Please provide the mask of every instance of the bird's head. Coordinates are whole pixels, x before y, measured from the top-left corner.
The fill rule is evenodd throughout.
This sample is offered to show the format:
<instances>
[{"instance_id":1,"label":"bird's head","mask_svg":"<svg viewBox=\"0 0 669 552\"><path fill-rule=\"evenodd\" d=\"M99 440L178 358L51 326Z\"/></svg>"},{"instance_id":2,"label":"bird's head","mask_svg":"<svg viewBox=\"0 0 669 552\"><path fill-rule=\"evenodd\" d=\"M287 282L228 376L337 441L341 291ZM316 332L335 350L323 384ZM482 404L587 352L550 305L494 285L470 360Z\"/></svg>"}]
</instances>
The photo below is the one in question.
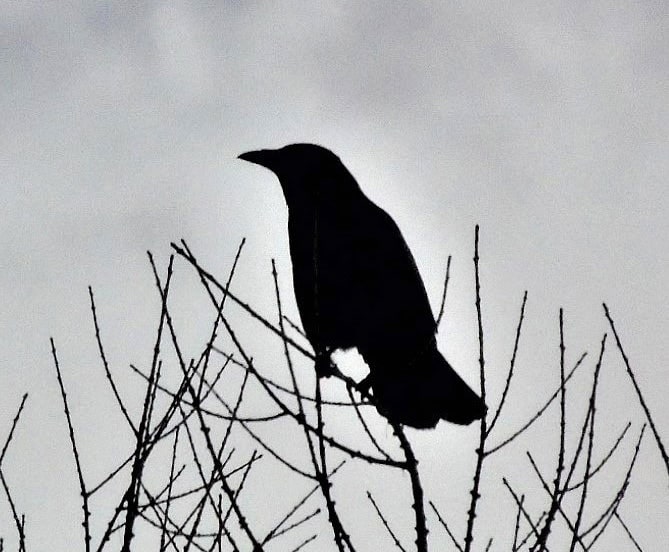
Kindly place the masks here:
<instances>
[{"instance_id":1,"label":"bird's head","mask_svg":"<svg viewBox=\"0 0 669 552\"><path fill-rule=\"evenodd\" d=\"M276 149L264 149L242 153L238 158L264 167L275 173L280 182L289 208L310 205L319 200L338 200L352 192L359 192L359 188L353 177L335 154L322 146L305 143L295 143Z\"/></svg>"}]
</instances>

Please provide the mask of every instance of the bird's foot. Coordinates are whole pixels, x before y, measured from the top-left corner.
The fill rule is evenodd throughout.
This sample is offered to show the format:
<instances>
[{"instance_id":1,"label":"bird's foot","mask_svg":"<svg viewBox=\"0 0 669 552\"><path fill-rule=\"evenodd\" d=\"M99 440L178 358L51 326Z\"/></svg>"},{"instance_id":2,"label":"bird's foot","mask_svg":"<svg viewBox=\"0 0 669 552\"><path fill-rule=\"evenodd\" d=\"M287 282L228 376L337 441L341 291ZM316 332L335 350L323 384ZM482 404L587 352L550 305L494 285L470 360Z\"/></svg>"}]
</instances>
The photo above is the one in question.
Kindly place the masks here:
<instances>
[{"instance_id":1,"label":"bird's foot","mask_svg":"<svg viewBox=\"0 0 669 552\"><path fill-rule=\"evenodd\" d=\"M357 383L356 388L359 393L364 397L369 397L369 391L371 387L371 374L366 375L361 381Z\"/></svg>"}]
</instances>

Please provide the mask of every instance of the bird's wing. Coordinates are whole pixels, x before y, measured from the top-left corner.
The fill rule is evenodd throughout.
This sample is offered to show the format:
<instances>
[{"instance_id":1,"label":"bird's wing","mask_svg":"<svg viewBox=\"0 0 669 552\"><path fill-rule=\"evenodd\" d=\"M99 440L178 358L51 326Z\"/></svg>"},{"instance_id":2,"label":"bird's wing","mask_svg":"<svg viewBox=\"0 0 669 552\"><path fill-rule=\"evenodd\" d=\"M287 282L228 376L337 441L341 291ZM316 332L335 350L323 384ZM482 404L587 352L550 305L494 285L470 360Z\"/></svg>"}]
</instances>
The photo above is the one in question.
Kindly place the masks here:
<instances>
[{"instance_id":1,"label":"bird's wing","mask_svg":"<svg viewBox=\"0 0 669 552\"><path fill-rule=\"evenodd\" d=\"M384 210L367 200L360 209L357 234L358 240L355 263L356 279L364 289L362 295L366 297L364 314L372 345L392 348L401 343L402 348L410 348L431 340L436 329L428 298L414 259L396 223Z\"/></svg>"}]
</instances>

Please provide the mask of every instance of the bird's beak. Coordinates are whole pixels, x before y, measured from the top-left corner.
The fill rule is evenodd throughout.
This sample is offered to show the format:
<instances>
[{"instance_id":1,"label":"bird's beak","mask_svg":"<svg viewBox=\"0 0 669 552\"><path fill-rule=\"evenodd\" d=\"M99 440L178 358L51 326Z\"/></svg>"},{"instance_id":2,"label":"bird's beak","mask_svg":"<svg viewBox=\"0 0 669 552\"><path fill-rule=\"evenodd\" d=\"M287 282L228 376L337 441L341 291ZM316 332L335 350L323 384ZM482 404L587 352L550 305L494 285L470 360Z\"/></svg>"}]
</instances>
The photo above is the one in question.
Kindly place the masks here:
<instances>
[{"instance_id":1,"label":"bird's beak","mask_svg":"<svg viewBox=\"0 0 669 552\"><path fill-rule=\"evenodd\" d=\"M238 158L264 167L273 171L276 169L278 161L277 150L264 149L263 150L251 151L240 154Z\"/></svg>"}]
</instances>

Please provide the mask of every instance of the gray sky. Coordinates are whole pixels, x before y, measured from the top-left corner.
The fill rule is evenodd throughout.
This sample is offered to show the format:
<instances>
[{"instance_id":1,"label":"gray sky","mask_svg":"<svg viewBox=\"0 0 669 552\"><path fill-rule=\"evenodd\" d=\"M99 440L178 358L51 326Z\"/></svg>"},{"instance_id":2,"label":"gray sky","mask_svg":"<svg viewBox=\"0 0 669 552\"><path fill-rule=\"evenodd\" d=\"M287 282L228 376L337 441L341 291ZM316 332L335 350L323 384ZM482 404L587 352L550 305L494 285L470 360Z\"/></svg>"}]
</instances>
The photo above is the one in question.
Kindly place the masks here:
<instances>
[{"instance_id":1,"label":"gray sky","mask_svg":"<svg viewBox=\"0 0 669 552\"><path fill-rule=\"evenodd\" d=\"M509 408L505 434L530 415L557 380L557 309L564 306L568 364L587 349L594 358L606 324L600 303L607 301L665 443L669 441L667 396L669 272L668 115L668 18L666 2L450 3L322 2L236 2L108 3L98 2L41 3L1 1L0 6L0 213L1 289L0 428L7 428L23 392L30 393L27 411L3 467L27 519L32 549L61 549L79 535L79 502L47 337L55 337L88 465L103 474L116 447L127 447L129 437L106 412L114 407L97 358L86 287L94 286L110 361L123 380L128 364L149 362L158 304L145 251L151 249L164 267L172 240L185 238L213 273L226 275L241 237L248 238L236 288L266 314L274 314L270 259L277 258L286 302L294 315L283 198L274 176L235 159L243 151L301 141L317 142L337 152L366 193L395 217L413 251L433 304L437 305L448 255L453 257L446 317L439 339L440 348L468 382L477 382L477 348L472 269L474 225L480 223L484 313L492 402L500 395L523 291L529 290L527 325L518 365L523 377ZM666 476L648 439L636 492L624 507L650 550L667 543ZM441 490L444 471L468 483L471 456L461 460L456 450L474 446L477 431L442 426L416 437L428 483ZM602 451L629 418L637 431L642 418L617 353L610 347L604 380L607 409L602 416ZM187 291L175 301L184 311L184 338L197 342L207 331ZM498 482L508 467L501 458L490 477L489 491L507 499ZM0 535L14 536L5 500L0 500ZM198 289L183 266L183 289ZM137 381L129 376L124 389L132 397ZM646 516L633 516L638 505L647 506Z\"/></svg>"}]
</instances>

